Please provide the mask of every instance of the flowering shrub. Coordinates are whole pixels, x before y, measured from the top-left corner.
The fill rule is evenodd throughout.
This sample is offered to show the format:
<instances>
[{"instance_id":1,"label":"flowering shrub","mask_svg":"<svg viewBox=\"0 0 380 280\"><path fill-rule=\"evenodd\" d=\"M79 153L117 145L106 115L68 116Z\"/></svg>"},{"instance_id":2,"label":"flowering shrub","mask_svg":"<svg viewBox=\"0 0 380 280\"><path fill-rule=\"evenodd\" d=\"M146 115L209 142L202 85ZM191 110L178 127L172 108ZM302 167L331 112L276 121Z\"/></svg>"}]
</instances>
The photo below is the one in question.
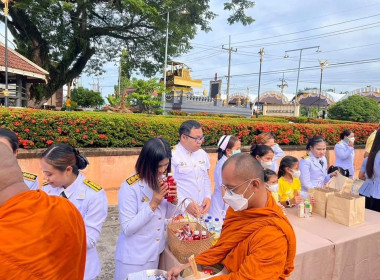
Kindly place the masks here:
<instances>
[{"instance_id":1,"label":"flowering shrub","mask_svg":"<svg viewBox=\"0 0 380 280\"><path fill-rule=\"evenodd\" d=\"M356 143L361 144L365 143L367 137L377 128L378 124L371 123L317 124L309 123L305 124L295 123L267 122L266 118L256 120L243 118L216 117L161 116L156 116L140 114L124 114L93 112L57 112L28 109L14 109L0 108L0 126L15 131L19 138L21 147L28 149L35 148L45 148L52 144L61 142L70 144L77 147L140 147L151 137L160 136L165 137L172 146L179 141L178 130L182 122L187 119L196 118L203 126L205 141L204 146L215 146L221 135L230 134L238 136L241 140L243 145L250 145L257 135L263 132L273 132L279 144L295 145L306 144L308 137L315 135L321 135L326 138L329 144L335 144L339 139L339 134L346 129L352 129L355 133Z\"/></svg>"}]
</instances>

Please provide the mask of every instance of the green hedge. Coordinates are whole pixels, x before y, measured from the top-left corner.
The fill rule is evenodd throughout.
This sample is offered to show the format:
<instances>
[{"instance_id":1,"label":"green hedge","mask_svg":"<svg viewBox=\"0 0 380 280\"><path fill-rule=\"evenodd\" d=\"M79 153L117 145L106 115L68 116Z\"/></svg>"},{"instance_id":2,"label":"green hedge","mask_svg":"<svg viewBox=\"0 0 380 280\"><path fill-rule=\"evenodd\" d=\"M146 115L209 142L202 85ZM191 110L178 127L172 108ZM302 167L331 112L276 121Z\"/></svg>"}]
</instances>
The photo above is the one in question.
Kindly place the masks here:
<instances>
[{"instance_id":1,"label":"green hedge","mask_svg":"<svg viewBox=\"0 0 380 280\"><path fill-rule=\"evenodd\" d=\"M238 136L241 140L243 145L250 145L255 136L263 132L270 132L274 133L279 144L288 144L293 145L306 144L308 136L321 135L331 144L335 144L339 139L339 133L345 129L352 129L356 134L357 144L363 144L370 133L377 129L378 124L367 123L321 124L315 124L309 123L305 124L295 123L274 122L274 118L270 121L266 118L252 119L224 117L155 116L140 114L124 114L93 112L58 112L28 109L14 109L0 108L0 126L13 130L18 134L22 148L44 148L54 143L61 142L66 142L78 147L140 147L150 138L156 136L163 136L173 145L177 143L179 138L178 131L180 124L187 119L196 118L203 126L205 137L205 146L215 146L220 136L224 134L230 134Z\"/></svg>"}]
</instances>

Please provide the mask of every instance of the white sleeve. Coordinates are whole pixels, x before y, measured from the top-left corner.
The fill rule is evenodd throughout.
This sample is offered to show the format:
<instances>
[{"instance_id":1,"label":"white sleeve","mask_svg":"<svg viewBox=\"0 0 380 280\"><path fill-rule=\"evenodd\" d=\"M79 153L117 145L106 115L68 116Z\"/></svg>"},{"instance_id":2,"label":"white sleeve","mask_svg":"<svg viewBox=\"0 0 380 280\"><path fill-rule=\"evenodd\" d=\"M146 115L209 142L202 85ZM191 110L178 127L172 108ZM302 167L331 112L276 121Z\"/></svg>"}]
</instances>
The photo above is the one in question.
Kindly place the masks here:
<instances>
[{"instance_id":1,"label":"white sleeve","mask_svg":"<svg viewBox=\"0 0 380 280\"><path fill-rule=\"evenodd\" d=\"M145 205L140 209L138 209L138 199L142 199L136 196L136 192L132 189L137 186L130 186L124 181L120 189L118 198L119 210L119 218L121 226L122 231L126 236L130 236L134 234L138 231L148 222L155 216L154 212L150 209L149 202L144 203Z\"/></svg>"}]
</instances>

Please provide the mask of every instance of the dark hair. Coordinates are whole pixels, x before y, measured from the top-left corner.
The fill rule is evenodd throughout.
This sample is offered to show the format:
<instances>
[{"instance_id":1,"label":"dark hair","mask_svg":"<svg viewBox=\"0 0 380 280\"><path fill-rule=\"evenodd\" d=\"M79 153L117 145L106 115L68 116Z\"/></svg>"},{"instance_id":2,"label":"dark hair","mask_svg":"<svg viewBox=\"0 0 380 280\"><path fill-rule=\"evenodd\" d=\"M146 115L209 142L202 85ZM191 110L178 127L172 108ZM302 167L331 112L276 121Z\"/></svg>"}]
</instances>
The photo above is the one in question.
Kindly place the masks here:
<instances>
[{"instance_id":1,"label":"dark hair","mask_svg":"<svg viewBox=\"0 0 380 280\"><path fill-rule=\"evenodd\" d=\"M237 141L240 141L239 138L235 137L236 136L231 136L225 149L226 150L222 150L222 149L218 147L217 154L218 152L218 159L219 161L222 157L222 156L226 154L227 147L228 149L232 149Z\"/></svg>"},{"instance_id":2,"label":"dark hair","mask_svg":"<svg viewBox=\"0 0 380 280\"><path fill-rule=\"evenodd\" d=\"M264 145L267 141L271 139L275 139L275 136L270 132L265 132L260 134L256 137L255 142L256 144L260 145Z\"/></svg>"},{"instance_id":3,"label":"dark hair","mask_svg":"<svg viewBox=\"0 0 380 280\"><path fill-rule=\"evenodd\" d=\"M89 163L86 157L83 155L75 148L70 145L62 143L58 143L49 147L47 150L42 153L42 157L47 163L51 165L56 169L62 172L65 171L68 166L72 166L74 175L79 175L79 170L86 168Z\"/></svg>"},{"instance_id":4,"label":"dark hair","mask_svg":"<svg viewBox=\"0 0 380 280\"><path fill-rule=\"evenodd\" d=\"M270 177L275 176L277 177L277 175L273 170L265 168L263 171L264 175L264 181L265 183L269 181L270 179Z\"/></svg>"},{"instance_id":5,"label":"dark hair","mask_svg":"<svg viewBox=\"0 0 380 280\"><path fill-rule=\"evenodd\" d=\"M19 140L16 134L12 131L4 128L0 128L0 138L5 138L10 144L14 153L15 153L19 146Z\"/></svg>"},{"instance_id":6,"label":"dark hair","mask_svg":"<svg viewBox=\"0 0 380 280\"><path fill-rule=\"evenodd\" d=\"M144 145L136 162L135 169L140 178L146 181L150 188L154 190L159 190L158 171L159 162L167 158L169 159L168 169L167 172L171 171L170 170L171 164L171 148L168 142L163 138L159 137L155 137L148 140Z\"/></svg>"},{"instance_id":7,"label":"dark hair","mask_svg":"<svg viewBox=\"0 0 380 280\"><path fill-rule=\"evenodd\" d=\"M298 161L298 159L292 156L286 156L281 160L278 172L278 176L279 178L285 175L286 173L285 168L293 168L293 167Z\"/></svg>"},{"instance_id":8,"label":"dark hair","mask_svg":"<svg viewBox=\"0 0 380 280\"><path fill-rule=\"evenodd\" d=\"M188 120L184 122L183 122L180 127L179 130L179 136L181 137L182 133L183 134L189 135L191 131L192 128L198 129L202 127L200 123L198 121L192 120Z\"/></svg>"},{"instance_id":9,"label":"dark hair","mask_svg":"<svg viewBox=\"0 0 380 280\"><path fill-rule=\"evenodd\" d=\"M345 138L343 137L348 137L352 132L352 130L344 130L340 135L340 139L342 140Z\"/></svg>"},{"instance_id":10,"label":"dark hair","mask_svg":"<svg viewBox=\"0 0 380 280\"><path fill-rule=\"evenodd\" d=\"M222 169L224 171L225 167L232 163L235 163L234 171L234 175L237 179L237 177L247 180L253 178L257 178L263 182L264 178L263 171L263 169L260 163L253 157L245 153L241 153L233 156L227 159L225 163L223 164Z\"/></svg>"},{"instance_id":11,"label":"dark hair","mask_svg":"<svg viewBox=\"0 0 380 280\"><path fill-rule=\"evenodd\" d=\"M250 155L256 158L256 156L262 157L271 152L274 153L273 149L271 147L264 145L259 145L253 144L250 149Z\"/></svg>"},{"instance_id":12,"label":"dark hair","mask_svg":"<svg viewBox=\"0 0 380 280\"><path fill-rule=\"evenodd\" d=\"M366 173L369 179L370 177L370 180L373 176L374 172L374 164L375 158L380 149L380 129L378 129L376 133L374 141L371 149L369 154L366 166Z\"/></svg>"},{"instance_id":13,"label":"dark hair","mask_svg":"<svg viewBox=\"0 0 380 280\"><path fill-rule=\"evenodd\" d=\"M328 169L327 173L329 174L333 172L338 170L338 172L342 175L346 177L349 177L350 173L349 175L349 170L347 169L343 169L342 167L336 166L331 165Z\"/></svg>"},{"instance_id":14,"label":"dark hair","mask_svg":"<svg viewBox=\"0 0 380 280\"><path fill-rule=\"evenodd\" d=\"M322 136L315 136L310 138L309 138L308 142L306 146L306 150L310 150L311 147L313 147L319 143L323 142L327 143L326 142Z\"/></svg>"}]
</instances>

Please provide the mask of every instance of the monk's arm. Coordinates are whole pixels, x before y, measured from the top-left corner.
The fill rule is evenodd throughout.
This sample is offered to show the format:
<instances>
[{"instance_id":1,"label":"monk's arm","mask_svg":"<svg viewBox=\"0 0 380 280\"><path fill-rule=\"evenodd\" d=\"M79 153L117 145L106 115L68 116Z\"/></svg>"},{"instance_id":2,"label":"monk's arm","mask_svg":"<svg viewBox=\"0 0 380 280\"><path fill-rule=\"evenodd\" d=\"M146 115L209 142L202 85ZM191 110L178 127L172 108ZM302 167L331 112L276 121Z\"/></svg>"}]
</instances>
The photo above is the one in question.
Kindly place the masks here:
<instances>
[{"instance_id":1,"label":"monk's arm","mask_svg":"<svg viewBox=\"0 0 380 280\"><path fill-rule=\"evenodd\" d=\"M256 279L265 280L279 279L284 272L288 249L287 241L285 235L277 228L272 226L268 226L263 228L253 237L249 243L249 255L245 257L245 260L240 267L238 271L229 273L228 275L214 277L211 279L226 280L237 280Z\"/></svg>"}]
</instances>

